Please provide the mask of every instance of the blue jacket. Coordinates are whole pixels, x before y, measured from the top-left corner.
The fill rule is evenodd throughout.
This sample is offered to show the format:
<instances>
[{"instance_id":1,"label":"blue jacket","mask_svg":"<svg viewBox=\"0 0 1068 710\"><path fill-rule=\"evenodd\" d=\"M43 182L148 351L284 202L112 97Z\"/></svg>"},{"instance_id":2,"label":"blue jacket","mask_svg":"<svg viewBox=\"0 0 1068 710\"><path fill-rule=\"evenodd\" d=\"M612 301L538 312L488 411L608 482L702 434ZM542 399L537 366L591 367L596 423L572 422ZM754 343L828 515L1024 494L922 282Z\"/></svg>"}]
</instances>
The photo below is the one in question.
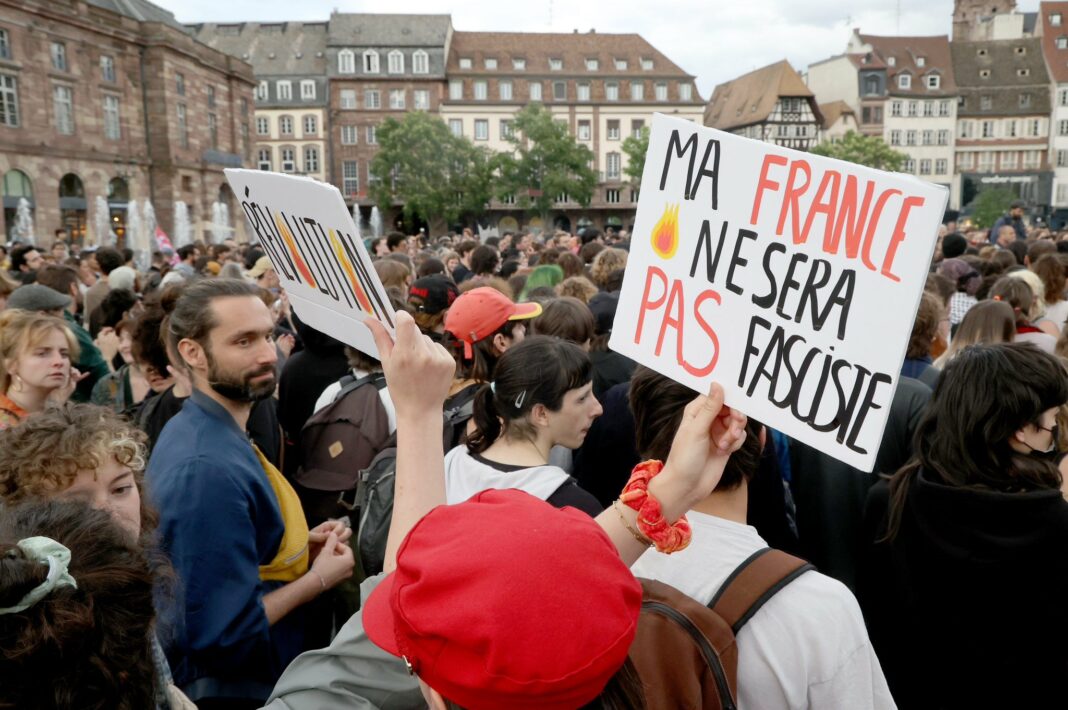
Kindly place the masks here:
<instances>
[{"instance_id":1,"label":"blue jacket","mask_svg":"<svg viewBox=\"0 0 1068 710\"><path fill-rule=\"evenodd\" d=\"M1027 233L1022 218L1015 218L1010 215L1003 215L995 221L989 232L988 239L991 244L997 244L997 236L1001 227L1007 225L1012 226L1016 232L1018 239L1022 241L1027 239Z\"/></svg>"},{"instance_id":2,"label":"blue jacket","mask_svg":"<svg viewBox=\"0 0 1068 710\"><path fill-rule=\"evenodd\" d=\"M263 607L263 595L283 585L259 579L259 565L270 563L277 551L285 528L274 493L246 435L223 407L201 392L195 392L163 429L149 461L146 478L149 497L160 512L159 538L179 577L174 600L161 603L162 634L177 685L191 698L228 697L265 700L284 667L301 651L303 620L299 608L270 627Z\"/></svg>"}]
</instances>

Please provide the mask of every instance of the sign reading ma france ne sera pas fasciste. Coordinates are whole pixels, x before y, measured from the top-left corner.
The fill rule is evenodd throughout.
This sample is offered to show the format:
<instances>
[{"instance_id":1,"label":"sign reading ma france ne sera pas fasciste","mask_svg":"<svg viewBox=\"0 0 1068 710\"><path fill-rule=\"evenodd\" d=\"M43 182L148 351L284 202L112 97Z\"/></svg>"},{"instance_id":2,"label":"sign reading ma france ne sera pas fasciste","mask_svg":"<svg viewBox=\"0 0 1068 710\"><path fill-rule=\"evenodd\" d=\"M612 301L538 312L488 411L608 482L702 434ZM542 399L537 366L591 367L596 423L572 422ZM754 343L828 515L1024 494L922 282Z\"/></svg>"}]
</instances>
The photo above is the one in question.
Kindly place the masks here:
<instances>
[{"instance_id":1,"label":"sign reading ma france ne sera pas fasciste","mask_svg":"<svg viewBox=\"0 0 1068 710\"><path fill-rule=\"evenodd\" d=\"M759 421L862 470L872 471L948 197L947 188L919 180L791 150L659 115L653 121L626 273L610 347L702 393L713 380L724 386L727 403Z\"/></svg>"}]
</instances>

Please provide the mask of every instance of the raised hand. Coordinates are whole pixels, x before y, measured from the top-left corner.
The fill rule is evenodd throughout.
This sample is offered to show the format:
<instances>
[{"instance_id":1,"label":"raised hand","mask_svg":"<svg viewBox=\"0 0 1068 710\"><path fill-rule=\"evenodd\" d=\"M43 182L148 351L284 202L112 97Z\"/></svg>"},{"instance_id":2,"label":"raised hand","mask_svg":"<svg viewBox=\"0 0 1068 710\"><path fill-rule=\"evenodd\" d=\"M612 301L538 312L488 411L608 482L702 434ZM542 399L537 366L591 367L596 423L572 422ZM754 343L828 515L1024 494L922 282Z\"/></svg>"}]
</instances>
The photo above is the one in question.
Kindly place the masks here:
<instances>
[{"instance_id":1,"label":"raised hand","mask_svg":"<svg viewBox=\"0 0 1068 710\"><path fill-rule=\"evenodd\" d=\"M396 315L395 339L375 320L365 321L374 336L390 394L395 406L399 420L409 416L417 417L436 410L439 415L455 374L455 361L445 348L421 333L410 315L399 311Z\"/></svg>"}]
</instances>

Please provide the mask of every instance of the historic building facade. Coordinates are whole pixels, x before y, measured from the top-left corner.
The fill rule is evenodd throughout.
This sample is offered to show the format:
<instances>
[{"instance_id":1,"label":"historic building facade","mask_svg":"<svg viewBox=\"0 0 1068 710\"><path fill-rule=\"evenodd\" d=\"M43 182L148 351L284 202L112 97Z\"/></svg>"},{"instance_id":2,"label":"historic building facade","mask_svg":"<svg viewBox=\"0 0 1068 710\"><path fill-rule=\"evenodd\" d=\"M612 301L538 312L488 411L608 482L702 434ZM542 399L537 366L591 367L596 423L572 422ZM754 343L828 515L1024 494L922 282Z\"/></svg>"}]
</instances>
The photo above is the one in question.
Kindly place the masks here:
<instances>
[{"instance_id":1,"label":"historic building facade","mask_svg":"<svg viewBox=\"0 0 1068 710\"><path fill-rule=\"evenodd\" d=\"M248 164L251 154L250 129L254 80L249 64L210 48L188 35L171 14L143 0L128 0L120 4L98 0L0 0L0 166L4 205L2 229L9 236L19 200L25 198L32 209L38 243L50 243L58 229L73 238L94 240L107 237L93 233L97 196L106 199L114 232L123 235L128 200L150 200L163 231L172 230L175 203L186 202L197 236L202 236L211 218L211 205L220 200L234 205L222 171L226 167Z\"/></svg>"}]
</instances>

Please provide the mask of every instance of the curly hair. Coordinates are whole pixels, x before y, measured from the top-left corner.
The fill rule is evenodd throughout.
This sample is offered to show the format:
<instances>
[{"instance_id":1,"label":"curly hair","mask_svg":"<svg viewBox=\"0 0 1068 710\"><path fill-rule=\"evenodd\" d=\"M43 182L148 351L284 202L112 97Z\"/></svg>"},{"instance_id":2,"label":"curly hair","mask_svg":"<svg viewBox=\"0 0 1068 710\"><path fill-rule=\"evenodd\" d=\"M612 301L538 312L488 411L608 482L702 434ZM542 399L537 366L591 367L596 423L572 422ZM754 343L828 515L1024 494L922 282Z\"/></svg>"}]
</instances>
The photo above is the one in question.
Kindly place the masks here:
<instances>
[{"instance_id":1,"label":"curly hair","mask_svg":"<svg viewBox=\"0 0 1068 710\"><path fill-rule=\"evenodd\" d=\"M65 335L72 363L77 361L79 350L77 342L73 334L62 319L41 312L12 309L0 313L0 392L6 392L11 384L10 364L36 345L51 331L57 330Z\"/></svg>"},{"instance_id":2,"label":"curly hair","mask_svg":"<svg viewBox=\"0 0 1068 710\"><path fill-rule=\"evenodd\" d=\"M32 536L47 536L72 550L69 570L78 587L61 587L23 612L0 615L0 708L70 708L132 710L155 707L155 692L158 680L151 650L155 614L153 606L153 574L145 553L105 511L91 509L83 503L53 501L29 503L5 510L0 522L0 607L12 606L47 577L49 567L26 558L16 543Z\"/></svg>"},{"instance_id":3,"label":"curly hair","mask_svg":"<svg viewBox=\"0 0 1068 710\"><path fill-rule=\"evenodd\" d=\"M607 248L598 253L591 264L591 278L600 288L606 289L610 277L614 272L626 268L628 254L625 250L617 248Z\"/></svg>"},{"instance_id":4,"label":"curly hair","mask_svg":"<svg viewBox=\"0 0 1068 710\"><path fill-rule=\"evenodd\" d=\"M58 407L48 408L25 419L19 426L0 431L0 506L14 505L28 500L47 498L70 487L80 470L95 470L111 458L132 470L139 489L143 491L143 472L147 459L145 434L107 408L89 404L67 403ZM142 533L155 529L158 517L141 495Z\"/></svg>"},{"instance_id":5,"label":"curly hair","mask_svg":"<svg viewBox=\"0 0 1068 710\"><path fill-rule=\"evenodd\" d=\"M598 289L589 279L584 276L573 276L566 279L556 286L555 290L558 295L562 297L573 297L587 304L590 299L598 293Z\"/></svg>"}]
</instances>

